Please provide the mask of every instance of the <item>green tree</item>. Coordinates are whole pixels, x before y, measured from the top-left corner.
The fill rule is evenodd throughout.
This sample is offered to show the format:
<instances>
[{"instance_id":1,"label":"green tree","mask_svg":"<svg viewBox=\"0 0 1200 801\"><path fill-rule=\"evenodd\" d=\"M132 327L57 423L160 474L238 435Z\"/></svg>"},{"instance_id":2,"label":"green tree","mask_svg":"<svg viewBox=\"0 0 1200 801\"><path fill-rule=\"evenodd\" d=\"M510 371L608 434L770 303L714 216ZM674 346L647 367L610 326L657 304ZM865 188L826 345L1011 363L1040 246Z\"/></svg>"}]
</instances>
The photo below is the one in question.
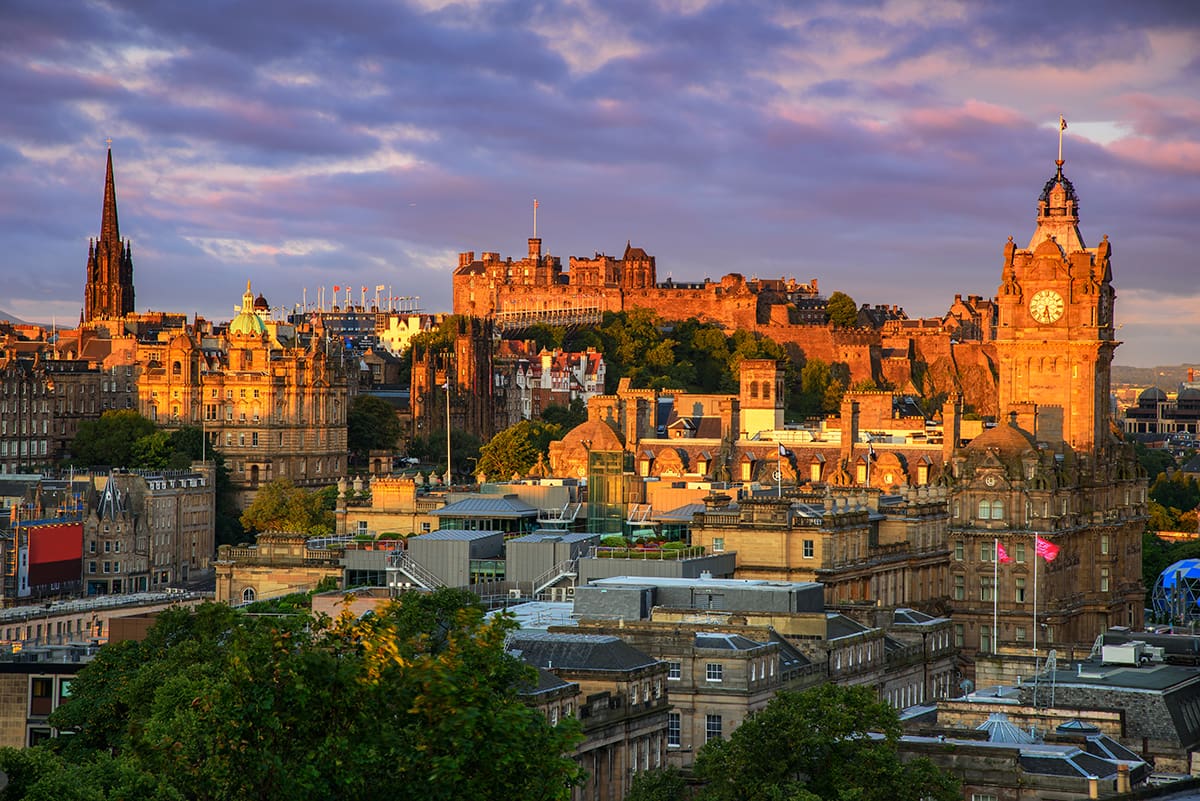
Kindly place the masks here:
<instances>
[{"instance_id":1,"label":"green tree","mask_svg":"<svg viewBox=\"0 0 1200 801\"><path fill-rule=\"evenodd\" d=\"M896 750L901 730L896 711L878 699L873 688L823 684L800 693L783 692L738 727L727 740L710 740L698 754L695 773L708 783L700 797L709 801L776 801L780 799L855 799L859 801L950 801L961 797L957 780L941 772L925 758L901 761Z\"/></svg>"},{"instance_id":2,"label":"green tree","mask_svg":"<svg viewBox=\"0 0 1200 801\"><path fill-rule=\"evenodd\" d=\"M681 772L674 767L660 770L647 770L635 774L625 801L685 801L688 797L688 785Z\"/></svg>"},{"instance_id":3,"label":"green tree","mask_svg":"<svg viewBox=\"0 0 1200 801\"><path fill-rule=\"evenodd\" d=\"M587 414L586 407L582 399L577 397L572 400L568 406L557 404L548 406L542 411L541 416L542 421L549 424L560 426L564 433L587 421Z\"/></svg>"},{"instance_id":4,"label":"green tree","mask_svg":"<svg viewBox=\"0 0 1200 801\"><path fill-rule=\"evenodd\" d=\"M836 291L828 298L826 310L830 321L835 328L851 328L857 324L858 308L853 298L842 292Z\"/></svg>"},{"instance_id":5,"label":"green tree","mask_svg":"<svg viewBox=\"0 0 1200 801\"><path fill-rule=\"evenodd\" d=\"M1149 496L1151 500L1165 507L1170 508L1183 512L1194 510L1200 502L1200 486L1195 477L1185 474L1177 469L1169 476L1161 472L1149 488Z\"/></svg>"},{"instance_id":6,"label":"green tree","mask_svg":"<svg viewBox=\"0 0 1200 801\"><path fill-rule=\"evenodd\" d=\"M71 461L80 466L132 467L135 463L134 446L140 439L155 434L155 424L133 410L111 410L103 413L99 419L81 422L70 447Z\"/></svg>"},{"instance_id":7,"label":"green tree","mask_svg":"<svg viewBox=\"0 0 1200 801\"><path fill-rule=\"evenodd\" d=\"M275 531L297 532L317 536L331 534L334 529L334 520L330 505L330 493L323 491L312 492L296 487L287 478L279 478L260 486L254 500L243 512L240 519L246 530L254 532ZM337 488L330 488L335 496Z\"/></svg>"},{"instance_id":8,"label":"green tree","mask_svg":"<svg viewBox=\"0 0 1200 801\"><path fill-rule=\"evenodd\" d=\"M561 426L541 421L522 421L500 432L489 442L481 447L476 471L494 480L506 480L515 475L524 476L537 462L539 458L547 456L550 442L561 438L564 432Z\"/></svg>"},{"instance_id":9,"label":"green tree","mask_svg":"<svg viewBox=\"0 0 1200 801\"><path fill-rule=\"evenodd\" d=\"M401 426L397 418L395 408L385 400L376 396L363 394L356 396L351 402L347 416L348 449L360 457L366 457L371 450L390 450L395 448L401 432Z\"/></svg>"},{"instance_id":10,"label":"green tree","mask_svg":"<svg viewBox=\"0 0 1200 801\"><path fill-rule=\"evenodd\" d=\"M218 603L163 611L144 641L108 645L72 682L72 701L54 712L52 726L74 734L26 751L0 750L0 765L9 775L10 787L3 797L110 800L135 798L207 801L221 799L371 799L384 787L397 799L519 798L566 799L581 773L568 754L578 741L578 724L571 718L554 727L519 695L537 682L533 671L503 649L504 637L516 624L506 615L489 621L472 595L451 589L428 595L411 593L361 619L347 613L334 620L302 612L268 617L247 616Z\"/></svg>"}]
</instances>

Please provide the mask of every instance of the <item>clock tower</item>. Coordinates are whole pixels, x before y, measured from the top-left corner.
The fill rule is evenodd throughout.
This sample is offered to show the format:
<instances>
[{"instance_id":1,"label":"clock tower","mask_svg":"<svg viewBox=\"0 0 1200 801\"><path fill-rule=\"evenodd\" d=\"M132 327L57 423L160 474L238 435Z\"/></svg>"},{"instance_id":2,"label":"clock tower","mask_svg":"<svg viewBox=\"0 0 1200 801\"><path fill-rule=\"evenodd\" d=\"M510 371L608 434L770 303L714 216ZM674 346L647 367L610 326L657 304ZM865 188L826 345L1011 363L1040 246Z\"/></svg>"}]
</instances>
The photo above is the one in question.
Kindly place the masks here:
<instances>
[{"instance_id":1,"label":"clock tower","mask_svg":"<svg viewBox=\"0 0 1200 801\"><path fill-rule=\"evenodd\" d=\"M1064 176L1060 159L1055 173L1046 183L1038 199L1036 228L1027 249L1018 249L1010 238L1004 250L1002 281L998 291L998 324L995 344L999 365L999 408L1003 416L1016 411L1022 428L1033 433L1037 440L1059 451L1065 445L1080 453L1097 454L1110 439L1110 367L1116 345L1112 313L1115 294L1111 285L1110 246L1106 237L1095 247L1087 248L1078 230L1078 200L1072 183Z\"/></svg>"}]
</instances>

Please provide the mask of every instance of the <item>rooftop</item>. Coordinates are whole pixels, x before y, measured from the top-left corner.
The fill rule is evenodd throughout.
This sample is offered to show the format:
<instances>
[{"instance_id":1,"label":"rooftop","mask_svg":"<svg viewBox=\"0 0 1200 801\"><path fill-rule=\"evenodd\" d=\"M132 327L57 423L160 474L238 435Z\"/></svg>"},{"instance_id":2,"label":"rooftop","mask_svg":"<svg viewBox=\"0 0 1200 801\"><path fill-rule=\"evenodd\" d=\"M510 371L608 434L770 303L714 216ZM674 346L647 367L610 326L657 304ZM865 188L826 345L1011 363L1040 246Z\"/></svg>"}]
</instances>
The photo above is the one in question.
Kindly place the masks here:
<instances>
[{"instance_id":1,"label":"rooftop","mask_svg":"<svg viewBox=\"0 0 1200 801\"><path fill-rule=\"evenodd\" d=\"M654 666L659 662L614 636L582 634L568 634L518 631L511 635L507 643L508 650L518 655L527 662L537 667L605 671L625 671Z\"/></svg>"}]
</instances>

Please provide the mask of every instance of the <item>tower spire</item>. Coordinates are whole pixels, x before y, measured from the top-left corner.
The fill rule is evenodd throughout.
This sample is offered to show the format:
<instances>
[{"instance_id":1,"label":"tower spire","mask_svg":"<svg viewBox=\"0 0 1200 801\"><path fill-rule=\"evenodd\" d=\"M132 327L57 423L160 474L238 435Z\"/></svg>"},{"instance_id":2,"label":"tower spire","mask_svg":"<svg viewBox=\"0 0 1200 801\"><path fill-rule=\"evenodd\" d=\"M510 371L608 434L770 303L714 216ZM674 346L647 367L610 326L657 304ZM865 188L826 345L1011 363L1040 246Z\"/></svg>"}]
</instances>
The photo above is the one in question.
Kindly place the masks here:
<instances>
[{"instance_id":1,"label":"tower spire","mask_svg":"<svg viewBox=\"0 0 1200 801\"><path fill-rule=\"evenodd\" d=\"M120 238L117 209L111 145L111 139L108 140L107 162L100 239L112 242L120 242Z\"/></svg>"}]
</instances>

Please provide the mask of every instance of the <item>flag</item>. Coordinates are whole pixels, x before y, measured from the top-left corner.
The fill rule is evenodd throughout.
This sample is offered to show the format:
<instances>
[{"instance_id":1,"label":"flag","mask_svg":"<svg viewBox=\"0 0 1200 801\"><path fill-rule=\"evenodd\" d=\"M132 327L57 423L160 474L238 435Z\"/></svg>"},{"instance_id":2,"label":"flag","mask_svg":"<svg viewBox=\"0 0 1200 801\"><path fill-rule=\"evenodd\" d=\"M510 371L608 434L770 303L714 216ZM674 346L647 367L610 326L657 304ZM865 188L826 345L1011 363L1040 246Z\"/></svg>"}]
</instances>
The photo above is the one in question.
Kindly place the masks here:
<instances>
[{"instance_id":1,"label":"flag","mask_svg":"<svg viewBox=\"0 0 1200 801\"><path fill-rule=\"evenodd\" d=\"M1060 131L1062 130L1066 130L1068 126L1067 127L1067 122L1065 120L1061 115L1060 118Z\"/></svg>"},{"instance_id":2,"label":"flag","mask_svg":"<svg viewBox=\"0 0 1200 801\"><path fill-rule=\"evenodd\" d=\"M1041 538L1040 536L1035 536L1035 548L1037 555L1041 556L1048 562L1053 561L1058 555L1060 550L1059 546Z\"/></svg>"},{"instance_id":3,"label":"flag","mask_svg":"<svg viewBox=\"0 0 1200 801\"><path fill-rule=\"evenodd\" d=\"M385 285L377 285L375 289L378 292L384 291L386 287Z\"/></svg>"},{"instance_id":4,"label":"flag","mask_svg":"<svg viewBox=\"0 0 1200 801\"><path fill-rule=\"evenodd\" d=\"M996 545L996 558L999 563L1007 563L1012 561L1012 558L1010 557L1002 543L997 540Z\"/></svg>"},{"instance_id":5,"label":"flag","mask_svg":"<svg viewBox=\"0 0 1200 801\"><path fill-rule=\"evenodd\" d=\"M333 288L335 293L339 292L341 288L339 285L334 285L334 287Z\"/></svg>"},{"instance_id":6,"label":"flag","mask_svg":"<svg viewBox=\"0 0 1200 801\"><path fill-rule=\"evenodd\" d=\"M780 444L778 447L778 453L781 458L787 455L787 451L784 445Z\"/></svg>"},{"instance_id":7,"label":"flag","mask_svg":"<svg viewBox=\"0 0 1200 801\"><path fill-rule=\"evenodd\" d=\"M539 206L539 201L535 198L533 202L534 208L536 210Z\"/></svg>"}]
</instances>

